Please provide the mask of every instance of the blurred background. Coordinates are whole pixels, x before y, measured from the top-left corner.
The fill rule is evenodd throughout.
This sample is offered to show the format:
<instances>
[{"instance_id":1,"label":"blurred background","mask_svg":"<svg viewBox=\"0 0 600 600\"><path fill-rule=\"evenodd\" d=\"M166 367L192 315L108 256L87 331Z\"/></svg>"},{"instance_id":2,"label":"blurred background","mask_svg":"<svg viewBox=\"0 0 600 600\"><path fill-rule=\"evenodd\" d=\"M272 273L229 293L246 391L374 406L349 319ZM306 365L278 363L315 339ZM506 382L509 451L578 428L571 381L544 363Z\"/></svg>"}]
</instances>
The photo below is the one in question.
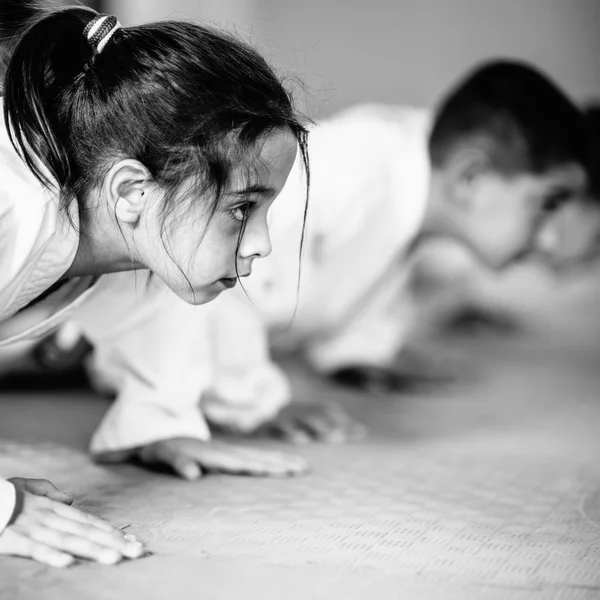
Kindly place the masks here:
<instances>
[{"instance_id":1,"label":"blurred background","mask_svg":"<svg viewBox=\"0 0 600 600\"><path fill-rule=\"evenodd\" d=\"M254 41L277 66L303 80L308 86L307 107L312 116L324 116L353 104L367 101L432 106L443 91L467 70L480 61L501 56L521 58L533 62L550 74L577 99L583 101L600 96L600 70L596 66L600 51L600 3L596 0L372 0L160 0L103 0L94 4L103 10L116 13L125 25L173 16L199 19L234 29L243 36Z\"/></svg>"}]
</instances>

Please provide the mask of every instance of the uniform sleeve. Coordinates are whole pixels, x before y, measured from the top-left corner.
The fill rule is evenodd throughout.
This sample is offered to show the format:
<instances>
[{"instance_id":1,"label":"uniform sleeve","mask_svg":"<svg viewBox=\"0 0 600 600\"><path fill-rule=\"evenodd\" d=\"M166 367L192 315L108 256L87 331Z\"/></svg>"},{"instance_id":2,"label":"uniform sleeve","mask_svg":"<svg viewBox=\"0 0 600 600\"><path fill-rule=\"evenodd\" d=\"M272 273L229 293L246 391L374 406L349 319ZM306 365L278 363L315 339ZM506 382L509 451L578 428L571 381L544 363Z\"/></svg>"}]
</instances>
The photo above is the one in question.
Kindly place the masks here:
<instances>
[{"instance_id":1,"label":"uniform sleeve","mask_svg":"<svg viewBox=\"0 0 600 600\"><path fill-rule=\"evenodd\" d=\"M46 188L36 179L11 145L3 121L0 125L0 163L2 167L0 181L0 321L8 319L61 278L72 263L78 247L78 228L72 225L78 221L76 202L69 209L69 213L59 209L60 200L55 191Z\"/></svg>"},{"instance_id":2,"label":"uniform sleeve","mask_svg":"<svg viewBox=\"0 0 600 600\"><path fill-rule=\"evenodd\" d=\"M178 437L194 438L204 441L210 438L209 429L199 407L200 398L212 380L212 365L203 330L210 325L210 312L203 306L194 307L183 302L158 281L148 283L147 275L126 273L106 277L94 298L78 311L76 321L84 334L96 348L97 357L94 368L98 370L98 376L117 390L117 396L91 440L91 451L95 454L131 449L162 440Z\"/></svg>"},{"instance_id":3,"label":"uniform sleeve","mask_svg":"<svg viewBox=\"0 0 600 600\"><path fill-rule=\"evenodd\" d=\"M47 194L25 179L24 175L18 169L19 165L13 165L14 157L6 164L5 150L0 142L0 161L2 161L2 179L0 183L0 321L11 316L27 303L36 292L31 288L43 288L44 282L35 281L36 277L44 279L43 275L38 271L39 265L52 239L56 234L57 218L57 209L55 204L48 201ZM65 261L64 269L58 275L68 268L69 256ZM53 281L49 278L49 286Z\"/></svg>"},{"instance_id":4,"label":"uniform sleeve","mask_svg":"<svg viewBox=\"0 0 600 600\"><path fill-rule=\"evenodd\" d=\"M16 491L13 484L6 480L0 478L0 536L8 524L14 512L16 500Z\"/></svg>"},{"instance_id":5,"label":"uniform sleeve","mask_svg":"<svg viewBox=\"0 0 600 600\"><path fill-rule=\"evenodd\" d=\"M245 432L251 431L273 418L291 399L291 387L287 376L271 357L268 336L268 327L261 312L245 294L236 290L222 295L212 303L213 316L212 338L210 346L214 363L214 380L209 393L203 398L202 409L210 422L234 430Z\"/></svg>"},{"instance_id":6,"label":"uniform sleeve","mask_svg":"<svg viewBox=\"0 0 600 600\"><path fill-rule=\"evenodd\" d=\"M91 451L95 454L131 449L174 437L186 437L205 441L211 438L207 420L241 431L251 430L275 414L289 398L288 380L270 360L265 330L261 322L242 303L222 301L223 296L207 305L193 306L181 300L158 281L144 291L141 280L133 289L131 273L112 277L77 316L78 325L96 349L93 368L102 385L115 389L117 396L92 438Z\"/></svg>"}]
</instances>

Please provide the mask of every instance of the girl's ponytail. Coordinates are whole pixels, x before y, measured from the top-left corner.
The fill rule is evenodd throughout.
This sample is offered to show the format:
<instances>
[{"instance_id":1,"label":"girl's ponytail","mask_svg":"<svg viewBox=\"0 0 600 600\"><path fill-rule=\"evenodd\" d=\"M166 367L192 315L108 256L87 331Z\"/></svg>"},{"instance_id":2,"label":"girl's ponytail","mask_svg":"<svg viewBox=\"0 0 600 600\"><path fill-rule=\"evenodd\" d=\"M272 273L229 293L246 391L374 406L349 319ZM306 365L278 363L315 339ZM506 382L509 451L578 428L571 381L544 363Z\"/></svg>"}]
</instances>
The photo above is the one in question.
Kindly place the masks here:
<instances>
[{"instance_id":1,"label":"girl's ponytail","mask_svg":"<svg viewBox=\"0 0 600 600\"><path fill-rule=\"evenodd\" d=\"M10 57L4 83L4 118L11 141L36 177L48 187L58 184L59 187L68 186L72 178L71 165L67 152L69 133L61 123L65 122L62 96L82 75L93 58L94 50L88 43L83 33L86 26L97 14L92 10L76 7L51 12L40 7L38 2L10 2L6 3L23 5L22 12L13 11L12 20L3 25L3 31L14 36L23 28L24 19L30 18L29 24L18 38Z\"/></svg>"}]
</instances>

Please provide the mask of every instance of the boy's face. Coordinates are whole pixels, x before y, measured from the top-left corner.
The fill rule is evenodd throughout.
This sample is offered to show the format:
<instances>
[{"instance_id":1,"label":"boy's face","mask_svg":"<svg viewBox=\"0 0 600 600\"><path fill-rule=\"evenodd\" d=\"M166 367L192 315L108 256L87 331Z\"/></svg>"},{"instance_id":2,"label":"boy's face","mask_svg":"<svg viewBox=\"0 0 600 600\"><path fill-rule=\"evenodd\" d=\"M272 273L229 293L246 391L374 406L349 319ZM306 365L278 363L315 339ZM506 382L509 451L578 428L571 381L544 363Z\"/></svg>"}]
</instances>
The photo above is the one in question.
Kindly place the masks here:
<instances>
[{"instance_id":1,"label":"boy's face","mask_svg":"<svg viewBox=\"0 0 600 600\"><path fill-rule=\"evenodd\" d=\"M494 269L503 269L540 251L548 259L547 224L560 206L582 196L585 187L586 176L583 168L575 163L549 170L543 174L523 174L507 177L492 171L482 172L470 186L469 197L463 223L463 240L485 264Z\"/></svg>"}]
</instances>

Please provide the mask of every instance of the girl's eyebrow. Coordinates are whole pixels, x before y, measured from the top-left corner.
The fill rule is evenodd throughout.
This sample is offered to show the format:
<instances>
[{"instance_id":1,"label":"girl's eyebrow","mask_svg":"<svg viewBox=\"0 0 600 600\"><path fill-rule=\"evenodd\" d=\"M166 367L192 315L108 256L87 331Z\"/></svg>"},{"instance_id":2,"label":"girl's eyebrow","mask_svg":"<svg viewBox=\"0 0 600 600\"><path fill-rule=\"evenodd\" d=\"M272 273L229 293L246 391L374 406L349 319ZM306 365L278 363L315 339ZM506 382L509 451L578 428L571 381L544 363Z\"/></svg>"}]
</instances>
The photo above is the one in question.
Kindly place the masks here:
<instances>
[{"instance_id":1,"label":"girl's eyebrow","mask_svg":"<svg viewBox=\"0 0 600 600\"><path fill-rule=\"evenodd\" d=\"M273 187L260 184L252 184L240 190L236 190L229 192L233 196L238 196L236 197L251 195L256 194L265 196L270 197L275 194L275 190Z\"/></svg>"}]
</instances>

